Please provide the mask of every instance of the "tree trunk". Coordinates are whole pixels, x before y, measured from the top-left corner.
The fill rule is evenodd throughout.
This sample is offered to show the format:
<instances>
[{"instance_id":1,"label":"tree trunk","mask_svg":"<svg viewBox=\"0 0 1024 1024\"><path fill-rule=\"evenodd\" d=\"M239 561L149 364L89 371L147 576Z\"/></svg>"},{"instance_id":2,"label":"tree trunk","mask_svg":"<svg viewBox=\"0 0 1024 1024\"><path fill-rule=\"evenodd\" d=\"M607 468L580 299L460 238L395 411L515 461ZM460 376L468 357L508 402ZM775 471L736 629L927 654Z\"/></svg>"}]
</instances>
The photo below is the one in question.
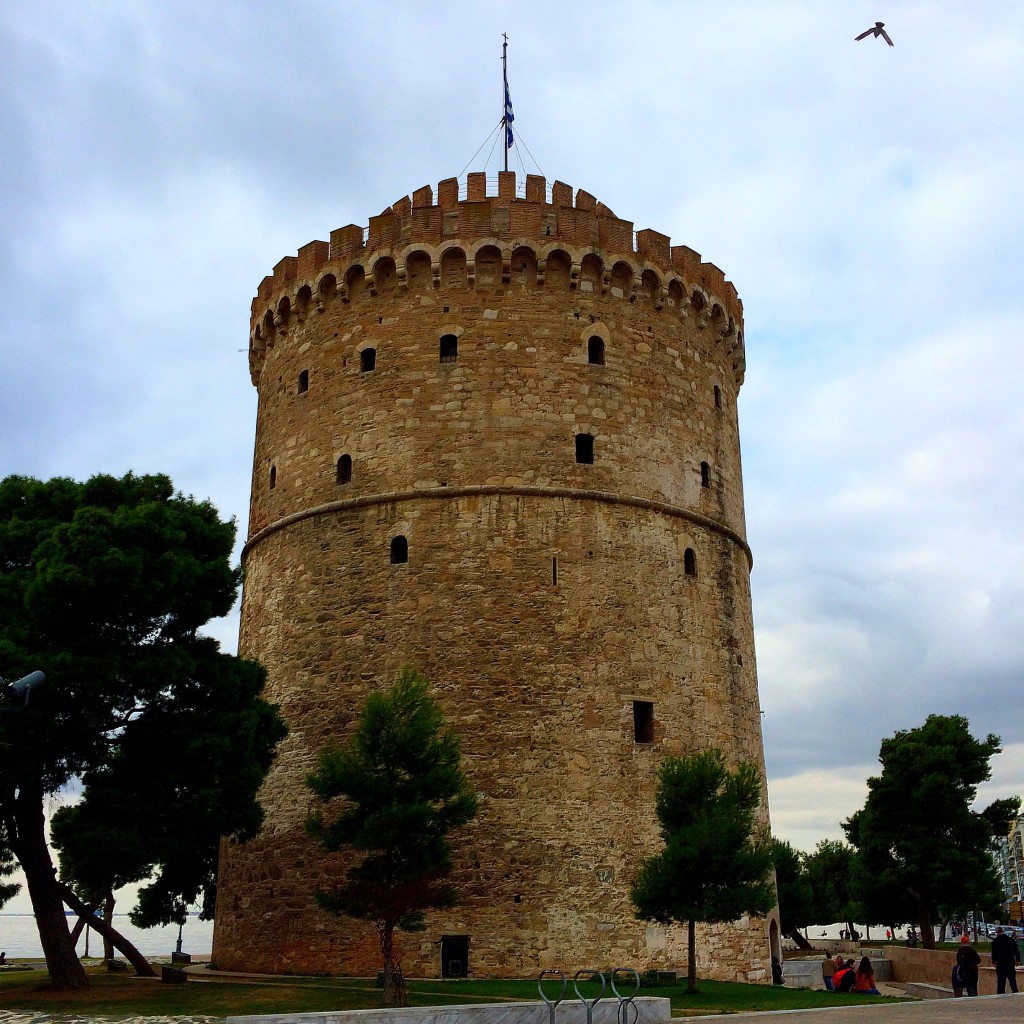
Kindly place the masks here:
<instances>
[{"instance_id":1,"label":"tree trunk","mask_svg":"<svg viewBox=\"0 0 1024 1024\"><path fill-rule=\"evenodd\" d=\"M940 923L940 929L938 938L938 942L942 943L946 941L946 934L949 922L949 916L943 916Z\"/></svg>"},{"instance_id":2,"label":"tree trunk","mask_svg":"<svg viewBox=\"0 0 1024 1024\"><path fill-rule=\"evenodd\" d=\"M815 947L802 935L798 929L794 927L785 934L795 942L800 949L805 950L811 950Z\"/></svg>"},{"instance_id":3,"label":"tree trunk","mask_svg":"<svg viewBox=\"0 0 1024 1024\"><path fill-rule=\"evenodd\" d=\"M22 785L12 807L17 836L9 836L10 845L24 872L51 985L56 990L75 990L89 987L89 982L72 941L54 868L45 837L42 785Z\"/></svg>"},{"instance_id":4,"label":"tree trunk","mask_svg":"<svg viewBox=\"0 0 1024 1024\"><path fill-rule=\"evenodd\" d=\"M384 990L383 1003L384 1007L404 1007L408 1005L408 997L405 983L394 940L394 923L385 922L378 926L381 950L384 961Z\"/></svg>"},{"instance_id":5,"label":"tree trunk","mask_svg":"<svg viewBox=\"0 0 1024 1024\"><path fill-rule=\"evenodd\" d=\"M140 976L155 977L156 973L147 960L132 943L94 914L89 914L89 909L66 884L59 883L61 897L73 911L81 917L85 917L88 925L99 933L105 940L109 940L116 949L121 952Z\"/></svg>"},{"instance_id":6,"label":"tree trunk","mask_svg":"<svg viewBox=\"0 0 1024 1024\"><path fill-rule=\"evenodd\" d=\"M695 931L695 921L691 920L688 923L688 961L687 994L698 994L697 979L696 952Z\"/></svg>"},{"instance_id":7,"label":"tree trunk","mask_svg":"<svg viewBox=\"0 0 1024 1024\"><path fill-rule=\"evenodd\" d=\"M85 917L78 917L71 931L71 937L73 945L77 948L77 944L82 932L86 929L87 923ZM94 913L98 905L92 903L88 908L90 912ZM87 938L87 947L88 945L88 936Z\"/></svg>"},{"instance_id":8,"label":"tree trunk","mask_svg":"<svg viewBox=\"0 0 1024 1024\"><path fill-rule=\"evenodd\" d=\"M918 921L920 929L921 940L923 948L930 949L936 949L935 940L931 922L930 909L926 901L918 901Z\"/></svg>"},{"instance_id":9,"label":"tree trunk","mask_svg":"<svg viewBox=\"0 0 1024 1024\"><path fill-rule=\"evenodd\" d=\"M108 892L104 902L103 915L103 919L108 928L113 928L112 922L115 900L112 892ZM113 959L114 953L114 947L108 936L104 934L103 939L103 956L105 961L109 961Z\"/></svg>"}]
</instances>

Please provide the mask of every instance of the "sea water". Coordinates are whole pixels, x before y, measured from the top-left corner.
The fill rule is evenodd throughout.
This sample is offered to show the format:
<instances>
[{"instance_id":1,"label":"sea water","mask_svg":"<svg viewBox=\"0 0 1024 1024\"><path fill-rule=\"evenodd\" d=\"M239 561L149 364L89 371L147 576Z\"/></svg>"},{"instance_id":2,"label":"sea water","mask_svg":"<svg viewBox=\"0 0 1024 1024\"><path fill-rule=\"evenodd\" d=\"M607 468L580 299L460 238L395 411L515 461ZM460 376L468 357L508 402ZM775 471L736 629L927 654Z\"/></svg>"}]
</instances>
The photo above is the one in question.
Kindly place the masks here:
<instances>
[{"instance_id":1,"label":"sea water","mask_svg":"<svg viewBox=\"0 0 1024 1024\"><path fill-rule=\"evenodd\" d=\"M5 952L8 958L42 958L43 954L34 914L0 914L0 951ZM127 915L114 914L112 926L146 957L168 956L177 949L178 925L142 929L132 926ZM212 947L213 921L201 921L197 916L189 916L182 929L182 951L197 957L207 958ZM103 957L103 937L89 928L88 953L90 957ZM86 939L84 933L79 939L77 950L80 956L86 955ZM76 918L68 917L69 927L73 927Z\"/></svg>"}]
</instances>

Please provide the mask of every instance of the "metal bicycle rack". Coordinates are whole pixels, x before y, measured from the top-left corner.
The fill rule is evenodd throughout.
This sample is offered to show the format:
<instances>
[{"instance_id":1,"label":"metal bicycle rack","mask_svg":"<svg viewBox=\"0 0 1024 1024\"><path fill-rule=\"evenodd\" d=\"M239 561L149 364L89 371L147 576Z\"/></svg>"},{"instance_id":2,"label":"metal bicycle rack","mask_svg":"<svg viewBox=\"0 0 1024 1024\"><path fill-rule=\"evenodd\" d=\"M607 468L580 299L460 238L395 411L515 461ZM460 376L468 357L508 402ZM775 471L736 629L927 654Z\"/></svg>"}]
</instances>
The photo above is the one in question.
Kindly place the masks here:
<instances>
[{"instance_id":1,"label":"metal bicycle rack","mask_svg":"<svg viewBox=\"0 0 1024 1024\"><path fill-rule=\"evenodd\" d=\"M572 978L576 999L584 1006L587 1024L593 1024L593 1009L603 997L608 983L617 1000L616 1024L638 1024L639 1008L635 1001L641 987L640 975L634 968L618 967L608 972L607 976L600 970L589 968L578 970ZM556 1009L566 996L568 982L565 974L558 970L550 969L541 971L538 977L538 993L548 1008L549 1024L556 1024ZM560 978L562 985L560 994L554 999L549 998L542 987L546 978ZM599 982L601 987L596 997L589 1000L579 991L580 982ZM628 982L632 982L632 991L625 991Z\"/></svg>"},{"instance_id":2,"label":"metal bicycle rack","mask_svg":"<svg viewBox=\"0 0 1024 1024\"><path fill-rule=\"evenodd\" d=\"M636 1024L639 1016L639 1009L635 1002L635 998L639 992L641 985L639 973L633 968L617 967L610 972L610 982L612 991L618 1000L617 1015L618 1024ZM618 976L628 977L633 983L633 989L631 993L625 994L619 991L616 983Z\"/></svg>"},{"instance_id":3,"label":"metal bicycle rack","mask_svg":"<svg viewBox=\"0 0 1024 1024\"><path fill-rule=\"evenodd\" d=\"M555 970L545 970L540 972L538 979L538 991L542 999L548 1006L550 1024L556 1024L556 1009L566 995L567 987L567 980L565 975L561 971ZM557 999L553 1000L549 999L545 993L543 987L543 981L546 976L556 976L561 978L562 986L561 992Z\"/></svg>"},{"instance_id":4,"label":"metal bicycle rack","mask_svg":"<svg viewBox=\"0 0 1024 1024\"><path fill-rule=\"evenodd\" d=\"M573 978L575 993L580 1002L584 1005L586 1012L586 1024L593 1024L593 1009L603 996L606 986L606 980L604 974L596 969L588 969L584 968L577 971ZM593 1000L588 1001L579 990L580 981L600 981L601 988L599 993Z\"/></svg>"}]
</instances>

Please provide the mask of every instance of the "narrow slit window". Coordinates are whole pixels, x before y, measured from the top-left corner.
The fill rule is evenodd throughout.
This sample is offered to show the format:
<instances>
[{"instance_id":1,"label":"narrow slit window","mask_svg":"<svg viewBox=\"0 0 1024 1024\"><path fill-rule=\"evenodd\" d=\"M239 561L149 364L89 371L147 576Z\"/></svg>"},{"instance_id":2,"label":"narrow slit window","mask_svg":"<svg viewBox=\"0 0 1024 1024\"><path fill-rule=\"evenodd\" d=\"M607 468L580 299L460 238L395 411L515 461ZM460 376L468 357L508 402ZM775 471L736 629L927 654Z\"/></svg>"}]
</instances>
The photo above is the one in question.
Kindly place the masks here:
<instances>
[{"instance_id":1,"label":"narrow slit window","mask_svg":"<svg viewBox=\"0 0 1024 1024\"><path fill-rule=\"evenodd\" d=\"M351 483L352 471L352 461L351 456L347 454L343 454L337 461L336 470L336 481L339 485Z\"/></svg>"},{"instance_id":2,"label":"narrow slit window","mask_svg":"<svg viewBox=\"0 0 1024 1024\"><path fill-rule=\"evenodd\" d=\"M649 701L633 701L633 723L634 739L636 743L654 743L654 703Z\"/></svg>"},{"instance_id":3,"label":"narrow slit window","mask_svg":"<svg viewBox=\"0 0 1024 1024\"><path fill-rule=\"evenodd\" d=\"M687 548L684 553L684 572L687 577L697 577L697 564L695 551L691 548Z\"/></svg>"},{"instance_id":4,"label":"narrow slit window","mask_svg":"<svg viewBox=\"0 0 1024 1024\"><path fill-rule=\"evenodd\" d=\"M722 396L721 389L718 385L714 385L714 404L717 409L722 409Z\"/></svg>"},{"instance_id":5,"label":"narrow slit window","mask_svg":"<svg viewBox=\"0 0 1024 1024\"><path fill-rule=\"evenodd\" d=\"M576 456L576 462L580 464L594 464L594 436L588 433L576 434L575 440Z\"/></svg>"},{"instance_id":6,"label":"narrow slit window","mask_svg":"<svg viewBox=\"0 0 1024 1024\"><path fill-rule=\"evenodd\" d=\"M408 562L408 542L406 537L400 535L395 537L391 540L390 551L390 558L391 564L404 564Z\"/></svg>"},{"instance_id":7,"label":"narrow slit window","mask_svg":"<svg viewBox=\"0 0 1024 1024\"><path fill-rule=\"evenodd\" d=\"M297 393L302 394L308 392L309 382L309 370L302 370L298 375Z\"/></svg>"},{"instance_id":8,"label":"narrow slit window","mask_svg":"<svg viewBox=\"0 0 1024 1024\"><path fill-rule=\"evenodd\" d=\"M272 465L269 471L269 489L272 490L276 487L277 477L277 473L276 466Z\"/></svg>"},{"instance_id":9,"label":"narrow slit window","mask_svg":"<svg viewBox=\"0 0 1024 1024\"><path fill-rule=\"evenodd\" d=\"M558 582L558 574L557 557L552 557L551 564L551 571L552 585L556 586Z\"/></svg>"},{"instance_id":10,"label":"narrow slit window","mask_svg":"<svg viewBox=\"0 0 1024 1024\"><path fill-rule=\"evenodd\" d=\"M373 348L368 348L361 351L360 356L360 371L365 373L375 370L376 362L376 350Z\"/></svg>"},{"instance_id":11,"label":"narrow slit window","mask_svg":"<svg viewBox=\"0 0 1024 1024\"><path fill-rule=\"evenodd\" d=\"M439 350L441 363L453 363L457 361L458 353L458 339L456 335L448 334L441 337Z\"/></svg>"},{"instance_id":12,"label":"narrow slit window","mask_svg":"<svg viewBox=\"0 0 1024 1024\"><path fill-rule=\"evenodd\" d=\"M602 338L598 336L592 336L588 342L588 363L594 365L605 365L605 344Z\"/></svg>"},{"instance_id":13,"label":"narrow slit window","mask_svg":"<svg viewBox=\"0 0 1024 1024\"><path fill-rule=\"evenodd\" d=\"M708 462L701 462L700 471L701 469L701 486L704 488L711 488L711 468Z\"/></svg>"}]
</instances>

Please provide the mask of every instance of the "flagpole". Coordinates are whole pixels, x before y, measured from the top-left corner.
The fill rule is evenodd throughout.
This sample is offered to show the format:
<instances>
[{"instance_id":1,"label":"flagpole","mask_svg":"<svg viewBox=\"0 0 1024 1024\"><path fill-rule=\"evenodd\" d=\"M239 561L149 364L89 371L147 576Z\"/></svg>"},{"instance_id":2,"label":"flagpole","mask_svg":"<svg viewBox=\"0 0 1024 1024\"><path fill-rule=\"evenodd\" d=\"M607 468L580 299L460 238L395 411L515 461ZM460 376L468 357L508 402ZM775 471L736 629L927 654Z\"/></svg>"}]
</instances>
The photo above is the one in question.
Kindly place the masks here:
<instances>
[{"instance_id":1,"label":"flagpole","mask_svg":"<svg viewBox=\"0 0 1024 1024\"><path fill-rule=\"evenodd\" d=\"M502 108L503 112L502 123L504 142L504 170L508 172L508 122L507 118L508 110L508 98L509 94L508 90L507 73L507 49L508 39L507 34L503 33L503 54L502 58L503 68L503 85Z\"/></svg>"}]
</instances>

